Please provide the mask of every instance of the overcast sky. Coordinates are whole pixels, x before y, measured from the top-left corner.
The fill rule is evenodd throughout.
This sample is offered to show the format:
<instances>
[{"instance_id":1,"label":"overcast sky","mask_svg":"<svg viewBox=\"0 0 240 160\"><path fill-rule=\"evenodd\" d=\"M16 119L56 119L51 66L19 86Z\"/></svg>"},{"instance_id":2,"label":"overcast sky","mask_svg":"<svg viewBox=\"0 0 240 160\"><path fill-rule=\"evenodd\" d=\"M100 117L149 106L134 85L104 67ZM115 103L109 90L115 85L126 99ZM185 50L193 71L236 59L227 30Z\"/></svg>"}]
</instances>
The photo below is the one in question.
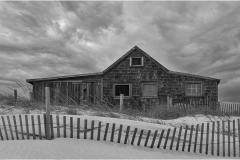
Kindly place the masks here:
<instances>
[{"instance_id":1,"label":"overcast sky","mask_svg":"<svg viewBox=\"0 0 240 160\"><path fill-rule=\"evenodd\" d=\"M137 2L43 2L0 2L0 90L6 92L10 90L8 87L13 88L18 88L12 80L17 79L25 84L26 79L67 75L86 73L101 72L128 51L136 45L170 70L202 75L221 79L219 86L219 97L220 101L240 102L240 2Z\"/></svg>"}]
</instances>

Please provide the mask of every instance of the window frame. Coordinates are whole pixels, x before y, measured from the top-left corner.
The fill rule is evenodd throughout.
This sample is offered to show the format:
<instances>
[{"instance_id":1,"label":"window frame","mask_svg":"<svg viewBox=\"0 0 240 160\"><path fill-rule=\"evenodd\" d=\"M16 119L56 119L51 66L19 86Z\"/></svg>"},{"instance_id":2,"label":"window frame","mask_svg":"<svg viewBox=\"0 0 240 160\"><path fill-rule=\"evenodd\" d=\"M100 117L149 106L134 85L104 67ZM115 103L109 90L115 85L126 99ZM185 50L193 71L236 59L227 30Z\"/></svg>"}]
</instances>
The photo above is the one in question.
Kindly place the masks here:
<instances>
[{"instance_id":1,"label":"window frame","mask_svg":"<svg viewBox=\"0 0 240 160\"><path fill-rule=\"evenodd\" d=\"M144 58L143 57L130 57L130 66L133 67L140 67L144 66ZM141 58L141 65L133 65L132 63L132 59L134 58Z\"/></svg>"},{"instance_id":2,"label":"window frame","mask_svg":"<svg viewBox=\"0 0 240 160\"><path fill-rule=\"evenodd\" d=\"M117 85L129 85L129 96L125 96L124 94L124 98L131 98L132 96L132 84L130 83L114 83L113 86L113 94L112 92L114 99L120 99L120 96L116 96L115 93L116 88L114 87Z\"/></svg>"},{"instance_id":3,"label":"window frame","mask_svg":"<svg viewBox=\"0 0 240 160\"><path fill-rule=\"evenodd\" d=\"M203 82L201 81L186 81L185 84L185 95L188 97L199 97L203 96L203 88L204 90ZM200 85L201 91L201 93L199 94L187 94L187 90L186 92L187 88L188 83L189 84L200 84L201 86Z\"/></svg>"},{"instance_id":4,"label":"window frame","mask_svg":"<svg viewBox=\"0 0 240 160\"><path fill-rule=\"evenodd\" d=\"M141 92L142 98L157 98L158 96L159 89L159 85L158 82L142 82L141 85ZM147 96L143 95L143 93L144 85L148 85L149 83L151 85L152 84L157 86L157 94L153 96Z\"/></svg>"}]
</instances>

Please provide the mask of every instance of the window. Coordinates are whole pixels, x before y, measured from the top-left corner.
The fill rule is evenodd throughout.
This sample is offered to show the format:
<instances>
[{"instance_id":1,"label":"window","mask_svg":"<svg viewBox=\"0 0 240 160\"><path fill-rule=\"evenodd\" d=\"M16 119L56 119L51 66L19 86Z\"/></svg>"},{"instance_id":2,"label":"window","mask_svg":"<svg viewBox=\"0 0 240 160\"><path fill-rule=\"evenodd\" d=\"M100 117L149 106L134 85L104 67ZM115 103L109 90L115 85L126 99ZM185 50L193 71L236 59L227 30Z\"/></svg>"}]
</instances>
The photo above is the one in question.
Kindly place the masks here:
<instances>
[{"instance_id":1,"label":"window","mask_svg":"<svg viewBox=\"0 0 240 160\"><path fill-rule=\"evenodd\" d=\"M130 57L130 66L143 66L143 57Z\"/></svg>"},{"instance_id":2,"label":"window","mask_svg":"<svg viewBox=\"0 0 240 160\"><path fill-rule=\"evenodd\" d=\"M186 86L186 95L201 95L202 94L202 90L201 87L202 89L201 85L202 87L201 83L187 83Z\"/></svg>"},{"instance_id":3,"label":"window","mask_svg":"<svg viewBox=\"0 0 240 160\"><path fill-rule=\"evenodd\" d=\"M124 94L124 97L131 97L131 90L132 92L131 84L114 84L113 87L113 93L114 97L120 97L120 94Z\"/></svg>"},{"instance_id":4,"label":"window","mask_svg":"<svg viewBox=\"0 0 240 160\"><path fill-rule=\"evenodd\" d=\"M158 94L158 87L157 83L143 83L142 86L142 96L145 97L156 97Z\"/></svg>"}]
</instances>

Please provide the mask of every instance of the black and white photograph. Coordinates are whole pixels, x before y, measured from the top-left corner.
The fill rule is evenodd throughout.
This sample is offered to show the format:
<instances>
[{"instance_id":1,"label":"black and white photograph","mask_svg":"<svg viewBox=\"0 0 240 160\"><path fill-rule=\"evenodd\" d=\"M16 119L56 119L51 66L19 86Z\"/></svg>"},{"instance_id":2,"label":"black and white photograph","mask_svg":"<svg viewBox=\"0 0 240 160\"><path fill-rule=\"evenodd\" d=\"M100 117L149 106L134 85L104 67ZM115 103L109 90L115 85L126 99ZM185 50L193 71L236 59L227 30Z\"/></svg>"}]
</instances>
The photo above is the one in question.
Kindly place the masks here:
<instances>
[{"instance_id":1,"label":"black and white photograph","mask_svg":"<svg viewBox=\"0 0 240 160\"><path fill-rule=\"evenodd\" d=\"M0 159L240 159L240 1L126 1L33 1L29 0L21 1L0 1Z\"/></svg>"}]
</instances>

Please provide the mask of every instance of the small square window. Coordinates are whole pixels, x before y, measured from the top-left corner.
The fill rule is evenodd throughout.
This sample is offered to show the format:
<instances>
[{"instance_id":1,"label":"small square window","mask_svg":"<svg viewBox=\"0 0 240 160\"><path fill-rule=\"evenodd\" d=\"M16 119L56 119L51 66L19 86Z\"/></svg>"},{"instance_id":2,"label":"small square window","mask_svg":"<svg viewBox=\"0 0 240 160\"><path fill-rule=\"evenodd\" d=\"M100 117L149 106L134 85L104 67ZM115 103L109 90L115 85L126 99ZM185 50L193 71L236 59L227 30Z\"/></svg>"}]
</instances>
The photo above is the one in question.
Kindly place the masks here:
<instances>
[{"instance_id":1,"label":"small square window","mask_svg":"<svg viewBox=\"0 0 240 160\"><path fill-rule=\"evenodd\" d=\"M186 95L197 95L195 96L200 95L202 94L201 84L202 85L201 83L200 83L187 83L186 86Z\"/></svg>"},{"instance_id":2,"label":"small square window","mask_svg":"<svg viewBox=\"0 0 240 160\"><path fill-rule=\"evenodd\" d=\"M145 83L143 84L142 85L142 96L145 97L156 97L158 92L158 88L157 84L151 83Z\"/></svg>"},{"instance_id":3,"label":"small square window","mask_svg":"<svg viewBox=\"0 0 240 160\"><path fill-rule=\"evenodd\" d=\"M130 57L130 66L143 66L143 57Z\"/></svg>"},{"instance_id":4,"label":"small square window","mask_svg":"<svg viewBox=\"0 0 240 160\"><path fill-rule=\"evenodd\" d=\"M124 97L131 97L131 84L114 84L113 87L113 96L116 97L120 97L120 94L124 94Z\"/></svg>"}]
</instances>

